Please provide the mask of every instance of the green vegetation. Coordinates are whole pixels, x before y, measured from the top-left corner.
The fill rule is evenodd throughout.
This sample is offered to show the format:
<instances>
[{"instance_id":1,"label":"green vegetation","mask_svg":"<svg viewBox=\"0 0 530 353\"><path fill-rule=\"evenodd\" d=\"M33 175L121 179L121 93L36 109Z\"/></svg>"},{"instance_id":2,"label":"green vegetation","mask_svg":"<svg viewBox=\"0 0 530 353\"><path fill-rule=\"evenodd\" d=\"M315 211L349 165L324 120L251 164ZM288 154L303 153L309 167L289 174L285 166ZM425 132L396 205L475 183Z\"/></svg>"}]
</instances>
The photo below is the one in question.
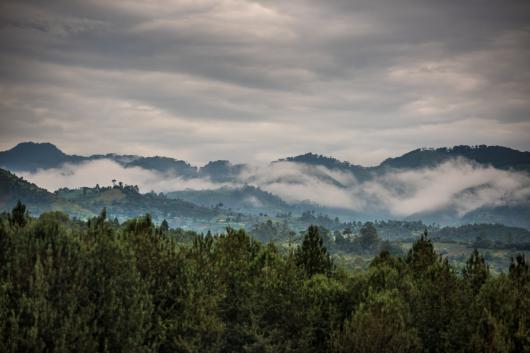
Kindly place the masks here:
<instances>
[{"instance_id":1,"label":"green vegetation","mask_svg":"<svg viewBox=\"0 0 530 353\"><path fill-rule=\"evenodd\" d=\"M447 259L436 253L434 244L426 233L416 238L405 256L395 256L385 249L374 257L366 271L348 272L334 262L319 227L311 226L301 238L298 246L290 242L286 247L259 243L242 230L227 229L223 234L205 236L170 228L166 221L156 226L149 215L120 222L108 218L105 208L99 216L84 221L72 219L62 212L44 213L37 218L30 218L24 205L18 203L13 210L0 216L0 352L9 352L419 352L524 352L530 350L530 270L524 255L515 256L506 274L491 274L485 257L474 250L461 271L452 266ZM358 238L361 246L377 251L373 244L381 243L375 226L366 225Z\"/></svg>"},{"instance_id":2,"label":"green vegetation","mask_svg":"<svg viewBox=\"0 0 530 353\"><path fill-rule=\"evenodd\" d=\"M417 149L395 158L388 158L378 167L405 168L413 168L431 166L453 158L465 158L480 164L489 165L503 169L530 170L530 152L524 152L500 146L489 146L483 145L473 146L462 145L449 148L444 147L435 149Z\"/></svg>"},{"instance_id":3,"label":"green vegetation","mask_svg":"<svg viewBox=\"0 0 530 353\"><path fill-rule=\"evenodd\" d=\"M47 211L55 210L68 212L69 216L80 217L92 216L98 212L94 213L73 202L61 198L36 185L25 180L6 170L0 169L0 210L8 210L15 206L18 200L23 200L33 214L40 214Z\"/></svg>"},{"instance_id":4,"label":"green vegetation","mask_svg":"<svg viewBox=\"0 0 530 353\"><path fill-rule=\"evenodd\" d=\"M209 207L216 207L220 208L244 211L246 213L253 213L266 212L270 210L288 210L292 207L286 203L280 198L253 186L246 185L236 188L223 187L218 189L208 190L189 190L170 192L166 193L168 198L181 199L199 205Z\"/></svg>"},{"instance_id":5,"label":"green vegetation","mask_svg":"<svg viewBox=\"0 0 530 353\"><path fill-rule=\"evenodd\" d=\"M40 214L47 211L63 211L76 218L87 218L98 214L104 206L113 217L123 220L149 212L155 219L160 220L166 218L181 223L186 219L195 219L210 220L218 214L217 210L199 206L189 202L178 199L169 199L163 194L157 194L153 192L144 194L140 193L137 186L129 185L114 181L114 185L107 187L84 187L77 189L63 188L51 193L23 179L8 171L0 169L0 210L7 210L13 207L18 200L23 200L32 214Z\"/></svg>"},{"instance_id":6,"label":"green vegetation","mask_svg":"<svg viewBox=\"0 0 530 353\"><path fill-rule=\"evenodd\" d=\"M86 209L96 212L106 206L109 213L121 219L129 218L133 215L137 215L148 212L152 213L154 218L166 218L177 219L186 217L189 218L201 218L206 219L211 218L217 214L215 210L195 205L189 202L177 199L169 199L163 194L157 194L153 192L145 194L140 193L138 187L117 182L114 186L102 187L97 186L93 188L69 189L65 188L57 190L54 194L61 198L77 204Z\"/></svg>"},{"instance_id":7,"label":"green vegetation","mask_svg":"<svg viewBox=\"0 0 530 353\"><path fill-rule=\"evenodd\" d=\"M168 192L165 196L186 201L207 208L219 206L223 213L238 212L249 215L285 213L300 214L311 209L335 217L351 220L363 220L388 219L393 213L386 206L386 201L381 198L382 207L371 207L352 210L346 204L333 207L317 204L310 196L304 201L288 201L283 191L284 199L264 191L274 183L298 185L307 185L309 179L347 193L352 188L350 176L361 184L372 181L377 183L396 173L425 171L429 168L439 168L444 163L457 160L462 161L454 168L461 168L465 165L484 172L486 167L502 170L513 176L530 173L530 153L499 146L455 146L451 148L417 149L400 156L387 159L377 166L366 167L312 153L308 153L271 162L271 170L278 163L286 163L298 170L300 177L291 180L285 175L278 175L269 180L266 170L251 172L254 168L244 164L233 164L227 160L212 161L201 167L192 165L185 161L162 156L146 157L128 154L122 155L112 153L103 155L79 156L66 154L52 144L24 142L7 151L0 151L0 167L16 172L35 172L52 168L61 168L68 164L70 169L97 161L110 161L132 173L142 170L153 176L154 180L189 180L198 179L199 185L205 181L213 182L210 190L185 190ZM490 199L492 195L474 202L465 198L460 200L475 206L463 215L457 205L438 208L428 211L419 209L407 216L408 220L421 220L427 224L438 223L453 225L478 223L491 224L497 223L530 230L530 201L523 191L517 197L499 196L499 200ZM150 207L123 205L116 211L135 211L118 216L124 219L150 212L155 219L168 218L169 223L175 225L185 225L200 231L206 231L212 218L197 211L192 217L185 216L191 213L180 212L185 206L176 209L179 216L172 221L170 216L161 215L167 207L163 206L159 211L152 202ZM44 211L59 209L67 212L72 216L92 216L100 210L91 209L88 214L82 210L65 207L54 207L40 208L21 195L17 198L24 201L33 214L39 214ZM484 191L482 187L491 187L490 182L483 185L468 186L465 192L476 196ZM392 192L406 196L408 188L397 188ZM109 205L98 204L96 208L109 207L109 212L114 212ZM366 205L371 205L375 201L368 197ZM201 218L204 222L194 222L192 218ZM380 235L385 239L385 234L378 228ZM223 187L220 183L227 183L231 187ZM333 230L329 225L317 223ZM108 174L108 182L114 177ZM337 175L348 176L345 180ZM0 192L0 207L3 196ZM11 208L1 207L6 211ZM212 227L217 230L222 227Z\"/></svg>"},{"instance_id":8,"label":"green vegetation","mask_svg":"<svg viewBox=\"0 0 530 353\"><path fill-rule=\"evenodd\" d=\"M317 225L325 246L336 263L347 269L367 269L373 257L383 250L387 250L393 255L401 255L409 249L416 238L427 229L437 251L445 256L454 268L462 269L472 250L477 247L487 260L493 272L506 272L510 264L510 258L521 252L530 255L530 230L497 224L471 224L455 227L442 227L435 225L427 225L420 221L389 220L369 222L351 221L307 210L270 212L265 210L243 208L240 212L229 209L227 205L207 207L209 201L203 206L184 200L170 198L163 194L150 193L142 194L136 186L123 184L117 181L111 187L85 187L77 189L60 189L53 194L7 171L0 169L0 210L11 210L18 200L22 200L31 214L36 215L51 211L66 211L70 217L86 220L96 215L105 207L109 218L122 222L149 212L155 223L160 224L164 219L169 226L200 232L222 232L226 227L243 228L254 238L265 243L272 241L282 253L292 246L300 245L309 225ZM264 205L276 202L273 196L251 186L241 189L219 189L216 196L235 201L238 197L255 196ZM370 238L363 230L374 227L376 232Z\"/></svg>"}]
</instances>

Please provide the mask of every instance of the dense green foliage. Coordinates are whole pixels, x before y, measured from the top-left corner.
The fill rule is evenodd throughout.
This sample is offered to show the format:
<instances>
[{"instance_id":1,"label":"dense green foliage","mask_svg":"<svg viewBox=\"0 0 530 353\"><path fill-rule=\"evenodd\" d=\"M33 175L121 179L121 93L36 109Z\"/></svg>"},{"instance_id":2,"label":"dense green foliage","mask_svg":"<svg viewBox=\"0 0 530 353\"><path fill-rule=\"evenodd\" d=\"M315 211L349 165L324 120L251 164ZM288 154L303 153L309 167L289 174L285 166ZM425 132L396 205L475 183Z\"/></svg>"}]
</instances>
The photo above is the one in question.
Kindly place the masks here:
<instances>
[{"instance_id":1,"label":"dense green foliage","mask_svg":"<svg viewBox=\"0 0 530 353\"><path fill-rule=\"evenodd\" d=\"M489 165L503 169L515 169L528 171L530 168L530 152L522 152L510 148L499 146L489 146L483 145L473 146L462 145L451 148L444 147L433 149L417 149L395 158L389 158L382 162L380 167L404 168L413 168L429 166L454 158L465 158L480 164Z\"/></svg>"},{"instance_id":2,"label":"dense green foliage","mask_svg":"<svg viewBox=\"0 0 530 353\"><path fill-rule=\"evenodd\" d=\"M138 187L133 185L125 185L121 182L117 182L115 185L107 187L85 187L78 189L70 189L64 188L57 190L54 194L65 200L75 203L86 209L96 212L106 206L111 214L122 219L128 218L132 215L139 215L148 211L158 218L165 217L175 218L184 217L210 218L217 214L215 210L195 205L189 202L177 199L169 199L163 194L157 194L153 192L143 194L139 192Z\"/></svg>"},{"instance_id":3,"label":"dense green foliage","mask_svg":"<svg viewBox=\"0 0 530 353\"><path fill-rule=\"evenodd\" d=\"M0 352L406 352L521 352L530 351L530 269L524 257L520 256L513 261L507 274L491 275L485 260L477 251L473 252L461 274L436 253L427 233L418 238L406 256L397 258L385 250L376 256L367 271L348 273L332 263L318 227L310 227L298 247L292 246L285 254L271 243L265 245L247 235L243 230L227 229L225 234L204 236L170 229L165 221L161 226L154 225L149 215L120 223L106 218L106 211L86 222L71 219L61 212L45 213L37 219L29 217L23 205L19 203L13 211L0 217ZM378 238L374 228L365 227L359 239L369 247Z\"/></svg>"},{"instance_id":4,"label":"dense green foliage","mask_svg":"<svg viewBox=\"0 0 530 353\"><path fill-rule=\"evenodd\" d=\"M172 198L181 199L201 206L210 207L221 207L226 209L243 210L248 213L252 213L271 210L288 210L293 208L279 197L253 186L245 185L238 188L228 187L222 187L218 189L192 190L186 190L170 192L167 193L168 198Z\"/></svg>"},{"instance_id":5,"label":"dense green foliage","mask_svg":"<svg viewBox=\"0 0 530 353\"><path fill-rule=\"evenodd\" d=\"M210 228L219 230L223 227L200 226L219 215L200 208L222 205L223 212L236 211L249 215L287 213L298 214L308 210L316 210L321 213L349 220L364 220L387 219L393 215L386 207L364 208L354 211L345 205L341 207L328 207L310 202L287 202L291 197L282 199L265 191L267 183L286 182L289 178L283 177L263 183L259 181L267 174L252 175L250 165L234 164L226 160L212 161L201 167L192 165L185 161L161 156L148 157L114 154L83 156L67 155L52 144L26 142L6 151L0 151L0 167L15 172L35 172L41 169L60 168L67 163L71 166L103 160L114 162L124 168L140 168L160 176L188 179L207 179L213 182L229 183L230 187L218 189L214 187L208 190L185 190L169 192L167 197L190 202L198 206L190 210L190 205L182 202L168 207L171 203L164 199L106 195L111 200L105 204L81 197L75 204L77 208L50 205L51 201L38 197L44 204L38 204L35 199L23 192L18 193L11 189L0 189L0 210L8 211L20 198L34 214L57 209L67 212L72 216L83 217L100 210L91 208L114 207L111 213L118 212L121 219L133 217L149 212L158 221L165 217L172 226L184 225L203 232ZM456 146L452 148L418 149L397 157L387 159L378 166L366 167L355 165L332 158L310 153L271 162L271 168L277 163L286 163L298 170L300 177L292 184L304 183L302 176L347 191L350 187L346 181L333 175L338 172L352 177L361 183L378 180L397 171L419 171L438 166L449 161L459 160L480 168L487 167L526 174L530 171L530 153L499 146ZM444 207L429 211L425 210L408 216L409 220L421 220L427 224L438 223L453 225L476 223L497 223L530 230L530 200L520 194L513 202L476 203L478 208L464 213L452 206ZM401 235L409 236L410 232L396 224L390 224L389 233L376 227L381 237ZM310 224L322 225L331 230L336 230L337 224L321 219ZM4 199L7 193L12 202L7 207ZM0 187L3 181L4 175L0 171ZM404 234L395 233L395 229L404 230ZM253 225L238 223L236 227ZM470 188L473 194L481 189ZM406 191L396 189L397 194ZM173 222L171 215L179 219ZM172 209L176 210L175 214L170 215ZM257 185L249 186L246 182ZM73 195L79 194L74 190Z\"/></svg>"},{"instance_id":6,"label":"dense green foliage","mask_svg":"<svg viewBox=\"0 0 530 353\"><path fill-rule=\"evenodd\" d=\"M72 216L77 217L83 215L92 215L91 211L87 210L72 202L61 198L34 184L27 181L4 169L0 169L0 210L8 210L14 207L19 200L23 200L27 207L34 214L39 214L43 212L54 210L67 211Z\"/></svg>"},{"instance_id":7,"label":"dense green foliage","mask_svg":"<svg viewBox=\"0 0 530 353\"><path fill-rule=\"evenodd\" d=\"M140 167L151 170L164 172L173 171L184 177L209 177L213 180L230 180L241 171L244 165L239 164L233 165L228 161L220 160L210 162L201 168L191 165L184 161L166 157L145 157L134 155L120 155L112 153L104 155L78 156L66 154L53 144L43 143L23 142L6 151L0 151L0 165L11 170L32 171L39 169L56 168L66 163L75 164L104 158L112 160L126 167ZM432 166L454 158L464 158L483 165L489 165L503 169L530 170L530 153L500 146L472 146L462 145L449 148L444 147L433 149L424 148L414 150L394 158L388 158L379 165L374 167L365 167L338 160L334 158L310 153L279 160L279 162L285 161L325 167L332 170L350 171L358 178L362 180L387 168L409 169Z\"/></svg>"},{"instance_id":8,"label":"dense green foliage","mask_svg":"<svg viewBox=\"0 0 530 353\"><path fill-rule=\"evenodd\" d=\"M490 245L494 245L494 243L510 244L514 244L530 242L530 231L520 228L507 226L499 224L468 224L457 227L444 227L433 231L431 235L434 240L449 241L471 242L479 240L491 243Z\"/></svg>"},{"instance_id":9,"label":"dense green foliage","mask_svg":"<svg viewBox=\"0 0 530 353\"><path fill-rule=\"evenodd\" d=\"M71 216L82 218L95 215L104 207L108 208L110 214L121 219L128 218L149 212L156 218L170 218L174 219L191 218L210 219L218 213L216 210L199 206L189 202L177 199L169 199L164 194L148 193L140 193L138 186L128 185L114 181L114 186L102 187L98 186L75 189L63 188L51 193L23 179L8 171L0 169L0 210L7 210L15 205L18 200L22 200L34 215L47 211L54 211L58 210L67 212Z\"/></svg>"}]
</instances>

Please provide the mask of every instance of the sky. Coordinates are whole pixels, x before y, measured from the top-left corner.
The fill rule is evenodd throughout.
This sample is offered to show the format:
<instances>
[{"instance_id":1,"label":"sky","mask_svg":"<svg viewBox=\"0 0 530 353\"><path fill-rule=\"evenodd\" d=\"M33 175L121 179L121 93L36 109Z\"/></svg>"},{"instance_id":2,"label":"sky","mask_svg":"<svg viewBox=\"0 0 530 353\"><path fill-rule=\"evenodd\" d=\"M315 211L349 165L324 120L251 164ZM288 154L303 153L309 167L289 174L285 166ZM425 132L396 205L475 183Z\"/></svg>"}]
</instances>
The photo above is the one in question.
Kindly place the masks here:
<instances>
[{"instance_id":1,"label":"sky","mask_svg":"<svg viewBox=\"0 0 530 353\"><path fill-rule=\"evenodd\" d=\"M169 156L199 164L212 160L229 159L235 162L263 162L310 151L369 166L416 148L476 144L501 145L530 151L530 2L526 0L446 0L334 0L244 1L238 0L124 1L10 1L2 0L0 9L0 149L6 150L23 141L51 142L69 154L120 153Z\"/></svg>"}]
</instances>

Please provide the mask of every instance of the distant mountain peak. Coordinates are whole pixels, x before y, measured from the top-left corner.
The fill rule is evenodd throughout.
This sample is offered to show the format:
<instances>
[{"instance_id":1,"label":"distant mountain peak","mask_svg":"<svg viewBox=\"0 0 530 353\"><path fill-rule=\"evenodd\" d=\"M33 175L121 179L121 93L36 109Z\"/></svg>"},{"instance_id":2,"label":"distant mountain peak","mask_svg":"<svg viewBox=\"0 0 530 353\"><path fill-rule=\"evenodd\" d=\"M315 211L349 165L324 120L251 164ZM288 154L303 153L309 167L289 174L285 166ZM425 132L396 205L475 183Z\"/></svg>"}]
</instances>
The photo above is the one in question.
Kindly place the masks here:
<instances>
[{"instance_id":1,"label":"distant mountain peak","mask_svg":"<svg viewBox=\"0 0 530 353\"><path fill-rule=\"evenodd\" d=\"M33 172L39 169L59 168L66 163L74 164L94 160L108 158L127 168L135 166L154 171L175 173L183 178L207 177L215 181L225 182L233 181L245 167L245 164L234 164L227 160L219 160L211 161L199 168L191 165L185 161L163 156L148 157L133 155L120 155L112 153L104 155L81 156L64 154L58 147L51 143L22 142L11 149L0 153L0 166L13 171L28 171ZM428 148L424 147L413 150L400 156L384 160L379 166L365 167L313 152L309 152L296 156L289 157L272 162L291 162L314 166L321 166L331 170L335 170L351 172L359 180L365 180L375 173L382 172L390 168L395 169L411 169L432 167L451 159L458 158L464 158L482 165L503 169L530 171L530 152L519 151L511 148L499 146L491 146L483 145L458 145L451 147Z\"/></svg>"},{"instance_id":2,"label":"distant mountain peak","mask_svg":"<svg viewBox=\"0 0 530 353\"><path fill-rule=\"evenodd\" d=\"M29 141L31 142L24 142L17 144L15 147L5 152L20 153L24 154L29 153L33 153L37 152L39 153L54 154L62 156L66 155L57 147L57 146L51 143L47 142L39 143Z\"/></svg>"},{"instance_id":3,"label":"distant mountain peak","mask_svg":"<svg viewBox=\"0 0 530 353\"><path fill-rule=\"evenodd\" d=\"M295 156L292 156L280 159L272 163L279 162L291 162L308 164L313 165L324 165L329 166L339 164L345 164L349 165L349 162L342 162L334 158L318 154L311 152L307 152L307 153Z\"/></svg>"},{"instance_id":4,"label":"distant mountain peak","mask_svg":"<svg viewBox=\"0 0 530 353\"><path fill-rule=\"evenodd\" d=\"M0 166L12 170L21 170L34 171L40 168L46 169L58 167L65 163L69 162L73 163L78 162L85 158L73 155L68 155L64 153L56 146L50 143L22 142L11 149L0 153Z\"/></svg>"},{"instance_id":5,"label":"distant mountain peak","mask_svg":"<svg viewBox=\"0 0 530 353\"><path fill-rule=\"evenodd\" d=\"M187 162L182 160L178 160L170 157L154 156L155 157L140 157L134 160L129 163L125 164L126 167L139 167L150 170L155 170L161 172L174 172L183 177L197 177L197 168L191 165Z\"/></svg>"},{"instance_id":6,"label":"distant mountain peak","mask_svg":"<svg viewBox=\"0 0 530 353\"><path fill-rule=\"evenodd\" d=\"M289 162L302 163L312 165L316 165L323 166L329 169L348 170L356 172L363 172L368 169L370 169L359 165L354 165L347 161L342 161L335 158L318 154L311 152L309 152L304 154L292 157L288 157L283 159L278 160L277 162Z\"/></svg>"},{"instance_id":7,"label":"distant mountain peak","mask_svg":"<svg viewBox=\"0 0 530 353\"><path fill-rule=\"evenodd\" d=\"M216 167L220 167L231 166L232 164L230 161L226 160L214 160L216 161L211 161L206 164L203 168Z\"/></svg>"},{"instance_id":8,"label":"distant mountain peak","mask_svg":"<svg viewBox=\"0 0 530 353\"><path fill-rule=\"evenodd\" d=\"M245 166L246 165L240 164L233 164L227 160L216 160L208 163L199 169L199 174L203 177L207 177L214 181L221 182L227 182L232 181L238 176Z\"/></svg>"},{"instance_id":9,"label":"distant mountain peak","mask_svg":"<svg viewBox=\"0 0 530 353\"><path fill-rule=\"evenodd\" d=\"M529 170L530 166L530 152L524 152L501 146L475 145L476 146L462 145L457 145L452 147L430 148L422 148L414 150L397 157L385 159L379 167L404 168L411 168L430 167L454 158L463 158L485 165L490 165L497 168L511 168L523 170Z\"/></svg>"}]
</instances>

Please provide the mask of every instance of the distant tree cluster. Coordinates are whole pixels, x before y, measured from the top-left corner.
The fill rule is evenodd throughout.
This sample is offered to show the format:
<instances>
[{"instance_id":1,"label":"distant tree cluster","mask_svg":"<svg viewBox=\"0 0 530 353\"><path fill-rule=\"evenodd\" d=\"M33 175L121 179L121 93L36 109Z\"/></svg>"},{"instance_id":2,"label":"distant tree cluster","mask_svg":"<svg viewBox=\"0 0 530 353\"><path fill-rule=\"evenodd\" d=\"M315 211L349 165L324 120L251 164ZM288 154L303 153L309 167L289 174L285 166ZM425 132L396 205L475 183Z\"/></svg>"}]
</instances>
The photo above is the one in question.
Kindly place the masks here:
<instances>
[{"instance_id":1,"label":"distant tree cluster","mask_svg":"<svg viewBox=\"0 0 530 353\"><path fill-rule=\"evenodd\" d=\"M204 236L170 229L166 221L157 227L148 215L120 223L106 218L106 212L85 222L71 219L59 212L45 213L36 219L29 217L23 204L18 204L11 213L0 216L0 352L298 352L302 353L345 352L530 352L530 269L524 257L520 256L513 260L508 273L492 276L483 257L476 250L469 258L463 271L459 273L434 251L433 244L426 234L419 237L406 256L398 257L383 249L373 260L367 272L347 273L332 262L318 227L310 226L300 245L283 255L272 243L264 245L241 230L228 229L225 234ZM368 227L358 239L364 246L371 246L378 234Z\"/></svg>"},{"instance_id":2,"label":"distant tree cluster","mask_svg":"<svg viewBox=\"0 0 530 353\"><path fill-rule=\"evenodd\" d=\"M314 211L305 211L301 214L300 219L301 221L306 223L317 224L325 227L331 229L336 229L342 226L338 217L330 218L329 216L320 214L316 215L315 216Z\"/></svg>"},{"instance_id":3,"label":"distant tree cluster","mask_svg":"<svg viewBox=\"0 0 530 353\"><path fill-rule=\"evenodd\" d=\"M367 222L360 229L358 234L353 234L351 228L346 228L341 232L336 230L333 234L333 241L328 244L333 251L340 251L352 254L374 256L384 250L394 255L402 255L403 251L397 243L386 240L382 240L378 233L377 229L373 223Z\"/></svg>"},{"instance_id":4,"label":"distant tree cluster","mask_svg":"<svg viewBox=\"0 0 530 353\"><path fill-rule=\"evenodd\" d=\"M266 243L271 241L275 241L282 240L292 232L289 228L287 222L274 222L269 219L265 222L258 223L254 224L250 230L250 234L256 239L262 242Z\"/></svg>"}]
</instances>

